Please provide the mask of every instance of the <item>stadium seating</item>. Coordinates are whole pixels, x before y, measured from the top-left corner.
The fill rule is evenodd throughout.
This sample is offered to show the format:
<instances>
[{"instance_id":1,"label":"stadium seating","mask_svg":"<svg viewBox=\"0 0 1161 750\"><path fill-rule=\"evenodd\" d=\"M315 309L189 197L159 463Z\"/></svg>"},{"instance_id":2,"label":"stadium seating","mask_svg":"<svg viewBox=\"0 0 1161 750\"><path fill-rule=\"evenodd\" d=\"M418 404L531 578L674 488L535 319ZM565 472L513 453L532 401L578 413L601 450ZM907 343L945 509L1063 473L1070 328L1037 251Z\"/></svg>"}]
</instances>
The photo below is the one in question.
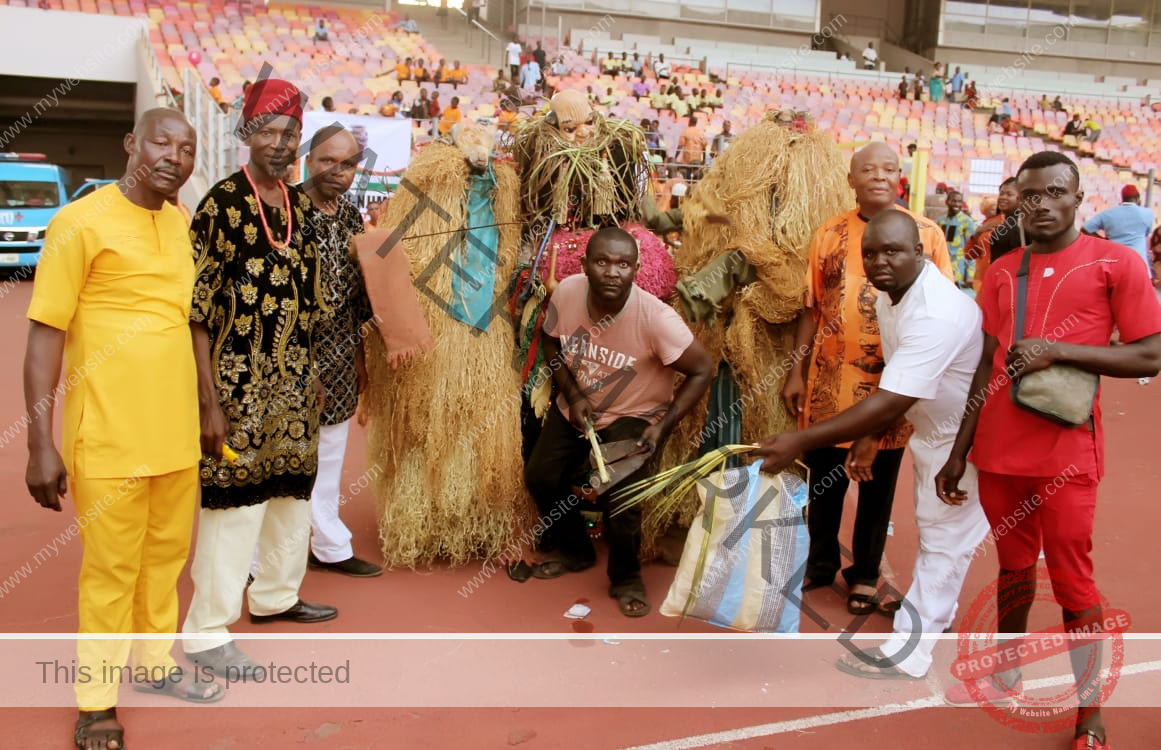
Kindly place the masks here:
<instances>
[{"instance_id":1,"label":"stadium seating","mask_svg":"<svg viewBox=\"0 0 1161 750\"><path fill-rule=\"evenodd\" d=\"M1002 159L1012 175L1021 161L1036 150L1057 149L1069 114L1041 109L1043 95L1025 91L1006 93L1016 121L1029 135L989 135L986 124L1000 93L989 91L973 112L959 105L897 99L897 77L863 73L828 53L811 53L778 70L732 64L706 67L693 53L715 50L738 51L727 44L678 38L664 45L659 38L628 35L615 41L606 33L586 38L581 52L563 51L570 73L552 81L558 88L614 92L608 114L636 121L657 119L671 158L687 121L632 95L633 77L602 75L598 61L611 49L639 53L643 60L663 52L672 65L672 82L687 92L692 88L721 89L724 107L700 114L708 137L719 134L723 120L732 120L735 134L761 118L770 107L808 111L847 148L872 140L883 140L903 151L912 141L930 149L928 181L967 189L972 159ZM218 76L226 102L238 97L244 80L256 80L264 63L270 63L276 76L299 82L316 108L323 97L332 96L338 112L376 113L398 88L410 102L420 85L396 81L391 69L397 58L424 57L433 66L442 54L420 36L395 30L398 16L347 7L273 4L267 6L218 0L48 0L48 8L148 17L151 41L171 89L180 90L191 51L202 54L197 70L204 82ZM1079 161L1087 195L1082 217L1116 204L1125 182L1144 183L1116 167L1143 174L1161 158L1161 114L1128 95L1110 95L1114 85L1070 73L1071 78L1046 82L1078 92L1061 96L1066 110L1099 120L1103 132L1096 144L1081 144ZM443 103L457 95L468 119L494 118L499 98L491 88L497 71L486 66L468 66L469 80L455 90L449 83L438 86ZM551 59L559 53L556 37L524 39L530 48L540 40ZM330 42L314 42L312 29L320 17L328 22ZM0 0L11 5L36 5L37 0ZM767 49L764 57L777 58L782 51ZM1126 83L1121 92L1140 88ZM973 209L980 197L968 197ZM334 46L345 42L342 55ZM362 29L365 37L350 36Z\"/></svg>"}]
</instances>

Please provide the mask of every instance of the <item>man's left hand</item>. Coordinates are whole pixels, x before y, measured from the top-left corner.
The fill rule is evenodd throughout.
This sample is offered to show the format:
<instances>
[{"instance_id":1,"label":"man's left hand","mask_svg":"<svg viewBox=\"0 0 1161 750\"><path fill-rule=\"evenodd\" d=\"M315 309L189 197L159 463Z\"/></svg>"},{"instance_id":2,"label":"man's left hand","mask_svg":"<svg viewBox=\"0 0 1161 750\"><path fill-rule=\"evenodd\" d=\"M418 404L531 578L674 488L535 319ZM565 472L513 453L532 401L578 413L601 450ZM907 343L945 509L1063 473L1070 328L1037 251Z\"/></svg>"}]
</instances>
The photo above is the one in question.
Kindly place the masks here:
<instances>
[{"instance_id":1,"label":"man's left hand","mask_svg":"<svg viewBox=\"0 0 1161 750\"><path fill-rule=\"evenodd\" d=\"M1059 361L1059 345L1041 338L1019 340L1009 350L1005 363L1008 376L1013 379L1046 369Z\"/></svg>"},{"instance_id":2,"label":"man's left hand","mask_svg":"<svg viewBox=\"0 0 1161 750\"><path fill-rule=\"evenodd\" d=\"M668 436L668 433L664 426L664 421L651 425L644 430L638 441L638 445L643 453L653 454L663 443Z\"/></svg>"},{"instance_id":3,"label":"man's left hand","mask_svg":"<svg viewBox=\"0 0 1161 750\"><path fill-rule=\"evenodd\" d=\"M798 457L804 452L800 433L794 432L789 432L772 436L760 442L758 447L751 455L762 460L761 470L768 473L778 473L791 466Z\"/></svg>"}]
</instances>

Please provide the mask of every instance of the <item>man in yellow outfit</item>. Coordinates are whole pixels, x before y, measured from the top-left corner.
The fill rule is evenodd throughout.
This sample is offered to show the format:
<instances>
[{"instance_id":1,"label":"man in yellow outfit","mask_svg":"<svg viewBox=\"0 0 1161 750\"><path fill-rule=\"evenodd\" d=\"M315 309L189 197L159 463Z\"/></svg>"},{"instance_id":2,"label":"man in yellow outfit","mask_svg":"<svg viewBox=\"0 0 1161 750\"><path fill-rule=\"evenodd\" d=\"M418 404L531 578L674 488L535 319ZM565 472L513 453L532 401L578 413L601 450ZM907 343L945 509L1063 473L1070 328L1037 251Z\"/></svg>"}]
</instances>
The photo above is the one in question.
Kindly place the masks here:
<instances>
[{"instance_id":1,"label":"man in yellow outfit","mask_svg":"<svg viewBox=\"0 0 1161 750\"><path fill-rule=\"evenodd\" d=\"M30 420L27 487L40 506L61 512L60 498L71 490L84 551L79 581L78 633L175 633L178 621L177 581L188 555L199 489L200 429L194 352L188 320L194 282L193 254L186 221L167 200L192 174L197 136L183 114L170 108L148 110L125 140L128 168L122 179L62 208L49 225L28 313L30 328L24 370L26 404ZM76 746L85 750L118 750L126 744L115 711L119 684L130 682L142 692L161 692L190 702L212 702L226 695L220 685L194 684L191 675L181 673L169 652L173 640L146 640L133 643L133 670L116 674L129 658L129 639L86 639L78 643ZM62 451L56 449L53 438L54 401L65 391ZM60 390L62 354L67 374Z\"/></svg>"}]
</instances>

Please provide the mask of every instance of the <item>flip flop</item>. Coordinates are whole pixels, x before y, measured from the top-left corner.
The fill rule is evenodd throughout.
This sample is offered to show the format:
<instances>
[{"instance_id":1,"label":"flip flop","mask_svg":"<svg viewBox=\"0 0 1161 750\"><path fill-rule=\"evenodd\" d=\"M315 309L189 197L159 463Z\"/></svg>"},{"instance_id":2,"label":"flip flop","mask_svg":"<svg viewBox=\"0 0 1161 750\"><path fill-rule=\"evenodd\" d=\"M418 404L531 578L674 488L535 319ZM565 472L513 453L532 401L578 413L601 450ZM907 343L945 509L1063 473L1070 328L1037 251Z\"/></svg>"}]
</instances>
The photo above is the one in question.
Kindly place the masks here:
<instances>
[{"instance_id":1,"label":"flip flop","mask_svg":"<svg viewBox=\"0 0 1161 750\"><path fill-rule=\"evenodd\" d=\"M865 655L871 658L876 664L868 665L881 671L872 672L861 669L848 663L841 658L836 661L836 668L847 674L864 679L885 681L889 680L900 681L923 681L925 677L914 677L898 669L881 651L877 646L864 650ZM852 654L852 658L858 659Z\"/></svg>"},{"instance_id":2,"label":"flip flop","mask_svg":"<svg viewBox=\"0 0 1161 750\"><path fill-rule=\"evenodd\" d=\"M525 561L521 560L509 564L506 568L506 572L510 579L519 583L524 583L533 575L533 569Z\"/></svg>"},{"instance_id":3,"label":"flip flop","mask_svg":"<svg viewBox=\"0 0 1161 750\"><path fill-rule=\"evenodd\" d=\"M849 614L857 616L868 615L877 610L880 600L879 593L875 592L868 594L858 593L854 593L852 588L852 593L849 593L847 599L847 609Z\"/></svg>"},{"instance_id":4,"label":"flip flop","mask_svg":"<svg viewBox=\"0 0 1161 750\"><path fill-rule=\"evenodd\" d=\"M135 682L133 686L134 691L146 694L159 694L175 698L189 703L204 704L213 703L221 700L226 697L226 690L217 682L205 682L197 683L187 680L184 671L180 671L181 680L175 682L168 678L157 681ZM208 697L203 694L206 687L212 688L213 692Z\"/></svg>"},{"instance_id":5,"label":"flip flop","mask_svg":"<svg viewBox=\"0 0 1161 750\"><path fill-rule=\"evenodd\" d=\"M876 613L893 620L896 614L902 607L901 601L896 600L892 600L880 604L875 610ZM953 627L949 625L942 633L946 634L954 632Z\"/></svg>"},{"instance_id":6,"label":"flip flop","mask_svg":"<svg viewBox=\"0 0 1161 750\"><path fill-rule=\"evenodd\" d=\"M611 586L609 590L610 597L617 599L620 610L623 615L633 618L643 617L651 612L651 606L647 599L643 583L639 582L618 586ZM632 603L639 603L645 605L638 609L631 608Z\"/></svg>"},{"instance_id":7,"label":"flip flop","mask_svg":"<svg viewBox=\"0 0 1161 750\"><path fill-rule=\"evenodd\" d=\"M124 729L120 727L113 729L92 729L91 726L97 722L109 720L118 720L115 708L93 712L86 712L77 719L74 732L74 740L76 748L84 748L90 739L100 738L107 748L109 742L116 742L120 750L125 750Z\"/></svg>"}]
</instances>

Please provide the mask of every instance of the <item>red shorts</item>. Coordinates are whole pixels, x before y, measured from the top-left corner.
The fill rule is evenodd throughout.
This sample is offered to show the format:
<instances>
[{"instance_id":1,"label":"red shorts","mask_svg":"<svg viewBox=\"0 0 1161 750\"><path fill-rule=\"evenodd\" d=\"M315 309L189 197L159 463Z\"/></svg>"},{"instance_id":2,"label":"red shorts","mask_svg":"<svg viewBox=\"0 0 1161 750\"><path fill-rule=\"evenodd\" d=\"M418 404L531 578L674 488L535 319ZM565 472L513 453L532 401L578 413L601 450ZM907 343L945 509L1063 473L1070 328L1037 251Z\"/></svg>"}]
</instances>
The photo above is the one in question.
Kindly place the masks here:
<instances>
[{"instance_id":1,"label":"red shorts","mask_svg":"<svg viewBox=\"0 0 1161 750\"><path fill-rule=\"evenodd\" d=\"M1028 477L979 471L979 492L981 505L990 524L1001 568L1010 571L1021 570L1036 565L1042 548L1049 570L1067 576L1068 586L1053 580L1054 593L1058 603L1064 609L1077 612L1099 605L1100 601L1093 578L1092 536L1097 494L1098 480L1091 476Z\"/></svg>"}]
</instances>

